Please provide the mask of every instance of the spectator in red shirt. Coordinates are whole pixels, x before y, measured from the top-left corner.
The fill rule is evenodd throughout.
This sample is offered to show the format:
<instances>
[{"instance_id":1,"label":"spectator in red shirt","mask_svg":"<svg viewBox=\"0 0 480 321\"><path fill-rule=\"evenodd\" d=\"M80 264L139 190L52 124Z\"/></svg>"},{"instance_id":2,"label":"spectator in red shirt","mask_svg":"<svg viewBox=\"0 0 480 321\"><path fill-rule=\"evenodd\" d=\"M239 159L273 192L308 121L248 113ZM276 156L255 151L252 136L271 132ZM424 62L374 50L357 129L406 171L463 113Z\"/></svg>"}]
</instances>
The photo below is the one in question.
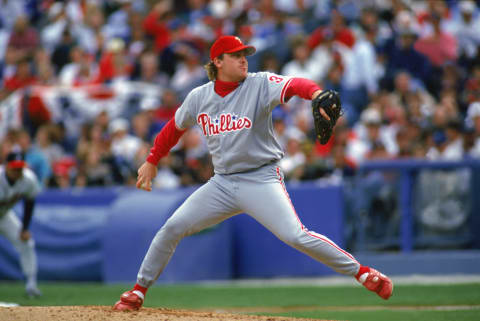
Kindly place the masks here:
<instances>
[{"instance_id":1,"label":"spectator in red shirt","mask_svg":"<svg viewBox=\"0 0 480 321\"><path fill-rule=\"evenodd\" d=\"M433 34L423 37L416 41L414 48L421 53L427 56L434 66L439 67L450 61L456 61L458 55L457 52L457 41L452 35L441 30L441 17L436 14L432 14L430 17L433 27Z\"/></svg>"},{"instance_id":2,"label":"spectator in red shirt","mask_svg":"<svg viewBox=\"0 0 480 321\"><path fill-rule=\"evenodd\" d=\"M17 51L16 55L19 59L25 57L30 57L33 55L33 51L35 50L39 43L39 37L37 32L34 28L30 27L28 19L26 16L21 16L16 19L11 35L9 39L8 46L13 48Z\"/></svg>"},{"instance_id":3,"label":"spectator in red shirt","mask_svg":"<svg viewBox=\"0 0 480 321\"><path fill-rule=\"evenodd\" d=\"M466 82L465 87L463 94L464 101L467 105L476 101L480 101L480 64L473 66L472 70L469 77Z\"/></svg>"},{"instance_id":4,"label":"spectator in red shirt","mask_svg":"<svg viewBox=\"0 0 480 321\"><path fill-rule=\"evenodd\" d=\"M128 80L133 70L133 66L129 60L126 50L124 41L118 38L113 38L108 44L106 52L102 56L99 63L99 74L94 83L101 83L122 80Z\"/></svg>"},{"instance_id":5,"label":"spectator in red shirt","mask_svg":"<svg viewBox=\"0 0 480 321\"><path fill-rule=\"evenodd\" d=\"M36 83L36 77L32 73L30 64L29 59L25 58L21 58L17 63L16 70L15 74L11 77L5 80L4 87L7 91L12 92L16 90Z\"/></svg>"},{"instance_id":6,"label":"spectator in red shirt","mask_svg":"<svg viewBox=\"0 0 480 321\"><path fill-rule=\"evenodd\" d=\"M145 18L143 25L146 33L154 38L155 48L157 52L160 52L170 44L171 40L170 32L167 26L167 21L171 10L170 6L170 2L166 0L162 0L157 3L150 12Z\"/></svg>"},{"instance_id":7,"label":"spectator in red shirt","mask_svg":"<svg viewBox=\"0 0 480 321\"><path fill-rule=\"evenodd\" d=\"M332 13L330 25L323 27L319 27L315 29L308 40L308 46L312 49L321 44L324 40L325 31L328 29L333 35L334 40L340 42L344 44L350 48L352 48L355 43L355 37L352 31L345 24L344 18L339 12L334 10Z\"/></svg>"}]
</instances>

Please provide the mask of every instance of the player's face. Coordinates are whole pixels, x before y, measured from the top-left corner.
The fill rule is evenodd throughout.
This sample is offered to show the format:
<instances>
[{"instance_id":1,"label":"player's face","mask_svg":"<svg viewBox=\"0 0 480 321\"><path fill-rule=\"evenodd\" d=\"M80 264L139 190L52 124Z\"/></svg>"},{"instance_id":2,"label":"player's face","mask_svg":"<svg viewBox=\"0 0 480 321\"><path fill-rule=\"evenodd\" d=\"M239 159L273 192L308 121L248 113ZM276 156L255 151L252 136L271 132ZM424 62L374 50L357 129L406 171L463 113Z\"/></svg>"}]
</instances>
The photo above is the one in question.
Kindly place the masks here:
<instances>
[{"instance_id":1,"label":"player's face","mask_svg":"<svg viewBox=\"0 0 480 321\"><path fill-rule=\"evenodd\" d=\"M217 66L219 73L219 79L223 81L236 82L244 80L247 76L248 70L248 62L245 55L245 51L240 51L234 53L228 54L224 54L224 57Z\"/></svg>"},{"instance_id":2,"label":"player's face","mask_svg":"<svg viewBox=\"0 0 480 321\"><path fill-rule=\"evenodd\" d=\"M6 174L10 180L14 182L21 178L23 175L23 168L8 168L7 166L6 173Z\"/></svg>"}]
</instances>

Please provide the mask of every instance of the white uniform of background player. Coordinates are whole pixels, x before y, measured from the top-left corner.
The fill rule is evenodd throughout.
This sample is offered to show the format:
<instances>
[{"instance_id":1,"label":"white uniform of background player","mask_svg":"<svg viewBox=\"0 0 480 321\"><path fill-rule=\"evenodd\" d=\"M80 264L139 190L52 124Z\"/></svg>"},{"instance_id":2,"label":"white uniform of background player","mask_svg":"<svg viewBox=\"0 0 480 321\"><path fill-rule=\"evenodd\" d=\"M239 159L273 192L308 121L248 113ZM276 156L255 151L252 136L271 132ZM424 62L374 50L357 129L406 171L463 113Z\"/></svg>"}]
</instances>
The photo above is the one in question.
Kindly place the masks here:
<instances>
[{"instance_id":1,"label":"white uniform of background player","mask_svg":"<svg viewBox=\"0 0 480 321\"><path fill-rule=\"evenodd\" d=\"M27 168L23 158L23 154L19 151L15 151L8 154L6 164L0 167L0 235L4 237L10 241L18 252L20 257L20 265L26 279L26 292L28 296L38 296L42 294L37 287L37 261L34 247L35 243L30 234L28 229L33 211L35 199L41 188L38 180L33 171ZM17 217L12 208L18 201L24 199L24 213L23 222Z\"/></svg>"},{"instance_id":2,"label":"white uniform of background player","mask_svg":"<svg viewBox=\"0 0 480 321\"><path fill-rule=\"evenodd\" d=\"M253 47L244 45L237 37L225 36L219 38L212 46L211 59L218 69L218 75L223 77L196 88L190 92L174 117L157 136L150 155L140 169L137 187L151 190L151 180L155 175L158 161L178 139L186 128L198 125L205 136L212 159L215 175L205 184L194 192L170 217L154 238L140 268L134 289L123 294L113 309L118 310L132 310L140 307L147 289L155 282L169 261L181 239L240 213L248 214L283 241L340 273L359 277L364 274L364 286L367 276L373 277L376 272L375 291L384 298L391 296L391 287L381 294L379 290L384 288L386 277L376 271L360 264L354 257L325 236L309 230L303 226L295 210L285 187L283 174L278 164L284 153L274 134L272 119L272 109L293 95L308 99L312 99L321 93L320 88L310 80L283 76L265 72L247 73L248 65L245 56L256 52ZM328 117L322 109L321 114Z\"/></svg>"}]
</instances>

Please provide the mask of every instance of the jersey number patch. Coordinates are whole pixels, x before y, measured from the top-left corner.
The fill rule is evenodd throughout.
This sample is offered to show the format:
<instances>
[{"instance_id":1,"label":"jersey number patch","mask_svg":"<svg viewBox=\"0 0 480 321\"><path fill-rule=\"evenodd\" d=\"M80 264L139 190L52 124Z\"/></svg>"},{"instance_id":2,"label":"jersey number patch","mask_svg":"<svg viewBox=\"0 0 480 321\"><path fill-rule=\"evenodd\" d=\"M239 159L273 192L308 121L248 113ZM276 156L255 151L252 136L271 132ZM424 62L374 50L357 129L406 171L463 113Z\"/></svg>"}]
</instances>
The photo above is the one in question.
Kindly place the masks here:
<instances>
[{"instance_id":1,"label":"jersey number patch","mask_svg":"<svg viewBox=\"0 0 480 321\"><path fill-rule=\"evenodd\" d=\"M283 79L282 77L275 76L273 75L268 78L269 80L270 81L278 83L280 83L284 80Z\"/></svg>"}]
</instances>

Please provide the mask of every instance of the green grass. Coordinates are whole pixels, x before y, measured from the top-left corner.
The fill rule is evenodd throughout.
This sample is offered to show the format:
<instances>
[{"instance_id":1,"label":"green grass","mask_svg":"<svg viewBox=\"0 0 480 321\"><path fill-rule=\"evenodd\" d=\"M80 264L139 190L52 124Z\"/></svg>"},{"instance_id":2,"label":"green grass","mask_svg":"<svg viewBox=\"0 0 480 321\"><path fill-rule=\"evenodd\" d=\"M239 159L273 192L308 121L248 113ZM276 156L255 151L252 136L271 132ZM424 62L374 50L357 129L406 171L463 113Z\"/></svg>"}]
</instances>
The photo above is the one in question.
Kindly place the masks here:
<instances>
[{"instance_id":1,"label":"green grass","mask_svg":"<svg viewBox=\"0 0 480 321\"><path fill-rule=\"evenodd\" d=\"M369 321L434 321L476 321L480 320L480 314L479 310L461 311L394 311L384 310L382 311L336 311L328 312L316 311L297 313L267 314L270 315L276 315L307 318L315 318L329 320Z\"/></svg>"},{"instance_id":2,"label":"green grass","mask_svg":"<svg viewBox=\"0 0 480 321\"><path fill-rule=\"evenodd\" d=\"M219 308L228 309L257 307L256 311L264 311L257 314L340 320L365 321L387 320L392 321L407 321L411 320L434 321L448 320L465 321L480 320L480 284L437 285L396 285L393 298L386 302L359 286L333 286L329 287L299 286L275 286L261 287L239 286L165 285L152 287L149 291L145 306L190 309L200 309ZM22 305L42 306L55 305L112 305L123 291L129 289L131 285L108 285L93 283L41 283L40 287L44 294L40 299L29 299L25 297L23 283L2 281L0 285L0 301L18 303ZM435 307L477 305L474 310L440 310ZM274 308L291 308L290 311L279 313Z\"/></svg>"}]
</instances>

